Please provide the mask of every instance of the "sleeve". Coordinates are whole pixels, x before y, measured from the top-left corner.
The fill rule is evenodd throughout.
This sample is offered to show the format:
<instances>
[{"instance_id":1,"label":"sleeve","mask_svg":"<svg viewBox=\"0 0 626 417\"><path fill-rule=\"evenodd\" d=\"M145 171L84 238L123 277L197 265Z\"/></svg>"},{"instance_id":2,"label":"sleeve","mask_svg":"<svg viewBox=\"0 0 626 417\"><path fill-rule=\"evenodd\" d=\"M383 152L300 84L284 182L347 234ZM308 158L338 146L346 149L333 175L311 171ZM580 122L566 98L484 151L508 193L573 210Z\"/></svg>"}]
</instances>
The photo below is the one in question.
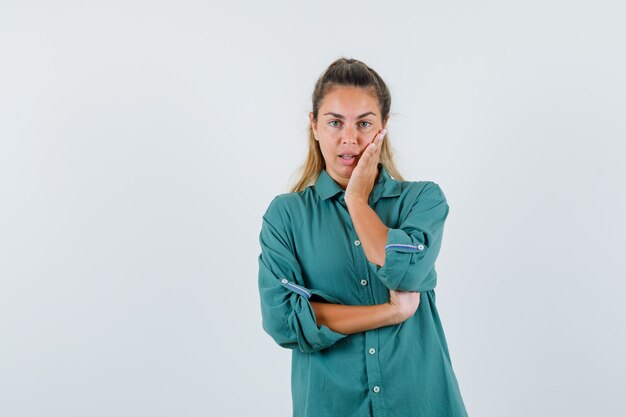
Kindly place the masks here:
<instances>
[{"instance_id":1,"label":"sleeve","mask_svg":"<svg viewBox=\"0 0 626 417\"><path fill-rule=\"evenodd\" d=\"M323 325L318 326L316 320L314 311L310 303L311 297L320 297L328 301L341 304L339 300L319 290L307 288L300 284L302 280L300 266L288 243L281 231L276 225L281 224L277 220L272 223L268 220L269 216L264 216L260 235L261 253L258 258L259 264L259 275L258 280L262 318L262 327L281 347L299 350L306 353L314 352L328 347L348 335L336 332Z\"/></svg>"},{"instance_id":2,"label":"sleeve","mask_svg":"<svg viewBox=\"0 0 626 417\"><path fill-rule=\"evenodd\" d=\"M416 291L422 292L434 289L436 285L437 277L434 265L441 247L444 225L449 212L449 208L446 198L438 184L429 181L419 194L406 217L397 228L389 228L385 250L385 260L383 266L373 265L377 276L387 288L394 290Z\"/></svg>"}]
</instances>

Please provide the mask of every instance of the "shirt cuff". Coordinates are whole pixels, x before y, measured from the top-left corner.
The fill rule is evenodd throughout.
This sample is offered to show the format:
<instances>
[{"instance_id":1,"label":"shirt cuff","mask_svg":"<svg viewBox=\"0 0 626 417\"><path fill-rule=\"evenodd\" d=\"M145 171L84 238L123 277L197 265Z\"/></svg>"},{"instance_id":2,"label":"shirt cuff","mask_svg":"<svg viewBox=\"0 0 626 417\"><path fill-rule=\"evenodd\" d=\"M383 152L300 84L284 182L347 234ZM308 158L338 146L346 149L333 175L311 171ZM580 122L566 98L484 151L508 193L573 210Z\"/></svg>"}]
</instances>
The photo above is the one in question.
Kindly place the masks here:
<instances>
[{"instance_id":1,"label":"shirt cuff","mask_svg":"<svg viewBox=\"0 0 626 417\"><path fill-rule=\"evenodd\" d=\"M427 273L426 280L416 282L414 275L420 270L419 263L424 257L428 251L428 247L425 243L424 235L420 232L409 234L401 229L393 228L389 228L387 235L387 240L385 248L385 260L382 267L373 264L375 272L379 279L383 282L385 286L392 290L423 291L431 289L435 286L430 282L432 275ZM405 279L408 275L409 279Z\"/></svg>"},{"instance_id":2,"label":"shirt cuff","mask_svg":"<svg viewBox=\"0 0 626 417\"><path fill-rule=\"evenodd\" d=\"M291 298L292 310L288 318L289 327L295 332L299 350L306 353L318 351L334 344L349 335L337 332L324 325L318 325L316 319L315 312L310 302L311 297L320 297L331 303L339 304L343 304L340 300L322 291L314 289L309 289L284 278L279 281L283 286L297 295Z\"/></svg>"}]
</instances>

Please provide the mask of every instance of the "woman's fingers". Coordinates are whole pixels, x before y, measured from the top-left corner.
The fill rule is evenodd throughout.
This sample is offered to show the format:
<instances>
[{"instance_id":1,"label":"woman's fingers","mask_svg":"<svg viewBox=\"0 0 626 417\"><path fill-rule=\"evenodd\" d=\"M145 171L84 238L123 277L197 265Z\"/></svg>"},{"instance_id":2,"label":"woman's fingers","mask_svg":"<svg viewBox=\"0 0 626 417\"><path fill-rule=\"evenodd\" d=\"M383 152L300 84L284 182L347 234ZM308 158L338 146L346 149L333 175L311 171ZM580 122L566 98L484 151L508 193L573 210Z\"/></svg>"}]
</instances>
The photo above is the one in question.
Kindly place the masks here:
<instances>
[{"instance_id":1,"label":"woman's fingers","mask_svg":"<svg viewBox=\"0 0 626 417\"><path fill-rule=\"evenodd\" d=\"M372 158L376 162L371 165L377 165L378 159L382 146L382 141L386 133L386 129L383 129L377 134L369 145L367 150L364 154L366 161L371 163Z\"/></svg>"},{"instance_id":2,"label":"woman's fingers","mask_svg":"<svg viewBox=\"0 0 626 417\"><path fill-rule=\"evenodd\" d=\"M386 129L383 129L374 139L372 143L372 154L377 157L376 158L376 162L378 161L378 157L380 154L382 147L382 142L386 133Z\"/></svg>"},{"instance_id":3,"label":"woman's fingers","mask_svg":"<svg viewBox=\"0 0 626 417\"><path fill-rule=\"evenodd\" d=\"M383 139L386 133L386 129L383 129L376 135L370 144L371 149L374 150L379 149Z\"/></svg>"}]
</instances>

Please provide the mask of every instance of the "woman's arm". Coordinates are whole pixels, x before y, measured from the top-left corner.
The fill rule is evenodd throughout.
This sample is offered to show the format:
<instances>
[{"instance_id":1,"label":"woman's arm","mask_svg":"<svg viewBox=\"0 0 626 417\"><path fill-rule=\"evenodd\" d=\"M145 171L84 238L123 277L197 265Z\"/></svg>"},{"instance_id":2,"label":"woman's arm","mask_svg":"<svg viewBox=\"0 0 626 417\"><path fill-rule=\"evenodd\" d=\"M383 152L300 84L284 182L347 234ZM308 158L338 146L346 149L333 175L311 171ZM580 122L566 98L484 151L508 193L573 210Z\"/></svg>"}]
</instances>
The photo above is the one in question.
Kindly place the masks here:
<instances>
[{"instance_id":1,"label":"woman's arm","mask_svg":"<svg viewBox=\"0 0 626 417\"><path fill-rule=\"evenodd\" d=\"M385 246L387 242L387 238L389 229L380 219L376 212L369 206L367 199L355 197L350 198L346 196L345 201L357 235L359 238L366 257L370 262L380 266L384 265L386 256Z\"/></svg>"},{"instance_id":2,"label":"woman's arm","mask_svg":"<svg viewBox=\"0 0 626 417\"><path fill-rule=\"evenodd\" d=\"M359 305L355 306L312 301L310 303L315 313L317 324L326 326L332 330L344 334L350 334L401 323L413 315L419 306L420 292L407 292L390 290L390 301L382 304L374 305Z\"/></svg>"},{"instance_id":3,"label":"woman's arm","mask_svg":"<svg viewBox=\"0 0 626 417\"><path fill-rule=\"evenodd\" d=\"M351 334L394 324L396 324L396 315L391 304L385 303L386 304L355 306L312 301L310 302L315 312L316 320L318 325L324 325L337 332L345 334Z\"/></svg>"}]
</instances>

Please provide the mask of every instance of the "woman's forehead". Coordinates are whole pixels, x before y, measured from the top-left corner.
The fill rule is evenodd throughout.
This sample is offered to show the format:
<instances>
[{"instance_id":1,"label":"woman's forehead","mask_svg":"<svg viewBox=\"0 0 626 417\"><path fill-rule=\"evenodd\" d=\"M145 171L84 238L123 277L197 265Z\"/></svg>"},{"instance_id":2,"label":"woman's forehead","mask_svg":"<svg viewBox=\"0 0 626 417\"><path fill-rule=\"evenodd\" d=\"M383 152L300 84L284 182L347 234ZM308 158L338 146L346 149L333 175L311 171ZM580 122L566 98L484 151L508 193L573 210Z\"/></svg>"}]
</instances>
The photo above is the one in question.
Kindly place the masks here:
<instances>
[{"instance_id":1,"label":"woman's forehead","mask_svg":"<svg viewBox=\"0 0 626 417\"><path fill-rule=\"evenodd\" d=\"M350 118L358 118L373 114L378 115L378 103L376 97L366 89L354 87L338 87L327 93L322 102L320 109L320 113L326 116L328 112L333 117L338 117L342 116Z\"/></svg>"}]
</instances>

